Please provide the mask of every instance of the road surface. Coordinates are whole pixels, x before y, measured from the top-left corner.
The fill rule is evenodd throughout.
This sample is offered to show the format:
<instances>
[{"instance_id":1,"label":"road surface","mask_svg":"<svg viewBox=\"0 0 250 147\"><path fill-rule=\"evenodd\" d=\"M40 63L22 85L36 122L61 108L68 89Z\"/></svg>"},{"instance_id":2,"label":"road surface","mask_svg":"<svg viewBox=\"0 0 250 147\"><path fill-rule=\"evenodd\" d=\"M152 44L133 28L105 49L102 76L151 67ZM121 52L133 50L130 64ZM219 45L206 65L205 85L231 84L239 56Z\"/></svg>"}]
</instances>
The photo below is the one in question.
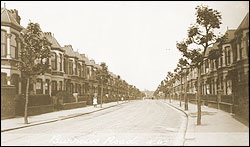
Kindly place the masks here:
<instances>
[{"instance_id":1,"label":"road surface","mask_svg":"<svg viewBox=\"0 0 250 147\"><path fill-rule=\"evenodd\" d=\"M183 115L178 111L159 100L138 100L118 105L117 106L103 110L98 112L56 122L10 131L1 133L1 145L78 145L86 145L91 146L102 145L109 146L116 145L114 146L125 145L129 146L136 145L175 145L179 141L178 138L181 134L180 127L183 122Z\"/></svg>"}]
</instances>

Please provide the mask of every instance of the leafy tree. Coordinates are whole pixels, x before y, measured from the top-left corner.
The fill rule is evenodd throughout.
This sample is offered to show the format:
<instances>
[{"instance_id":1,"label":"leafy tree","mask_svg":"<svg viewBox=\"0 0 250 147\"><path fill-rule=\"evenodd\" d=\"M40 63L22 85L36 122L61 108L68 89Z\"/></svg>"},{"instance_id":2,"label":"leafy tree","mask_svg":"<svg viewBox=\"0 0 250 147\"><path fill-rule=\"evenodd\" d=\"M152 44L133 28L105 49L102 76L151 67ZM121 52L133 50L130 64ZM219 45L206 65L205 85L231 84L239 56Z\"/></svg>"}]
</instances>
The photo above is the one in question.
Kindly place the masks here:
<instances>
[{"instance_id":1,"label":"leafy tree","mask_svg":"<svg viewBox=\"0 0 250 147\"><path fill-rule=\"evenodd\" d=\"M225 37L220 35L215 35L214 31L215 29L219 29L221 24L221 13L216 10L212 9L207 6L198 6L194 9L196 9L196 23L189 28L188 31L188 37L186 41L181 42L176 45L180 52L182 52L184 57L185 57L191 60L191 65L197 68L198 69L197 90L197 104L198 112L197 121L197 125L201 125L201 104L200 100L201 92L200 87L201 67L202 63L203 65L204 55L208 47L214 45L215 43L222 42L224 41ZM216 58L220 55L219 50L215 51L214 55L208 57L212 57ZM190 45L194 45L193 44L197 46L197 48L193 49L189 49Z\"/></svg>"},{"instance_id":2,"label":"leafy tree","mask_svg":"<svg viewBox=\"0 0 250 147\"><path fill-rule=\"evenodd\" d=\"M183 89L182 82L183 76L184 78L184 85L185 93L184 91L185 95L184 93L185 105L185 109L187 104L186 95L186 91L187 93L186 88L187 83L186 85L187 78L186 80L187 76L186 69L187 64L188 66L188 61L186 59L182 58L180 58L176 68L175 67L174 72L180 76L181 80L181 94L183 93ZM180 98L180 108L181 106L181 96Z\"/></svg>"},{"instance_id":3,"label":"leafy tree","mask_svg":"<svg viewBox=\"0 0 250 147\"><path fill-rule=\"evenodd\" d=\"M167 77L166 78L168 82L168 86L172 88L169 90L171 94L172 91L173 93L173 86L174 78L174 74L172 72L168 72ZM171 95L169 98L169 102L171 103Z\"/></svg>"},{"instance_id":4,"label":"leafy tree","mask_svg":"<svg viewBox=\"0 0 250 147\"><path fill-rule=\"evenodd\" d=\"M188 60L186 60L188 59L183 57L181 58L180 58L176 68L175 71L175 72L179 72L178 73L181 77L181 84L182 82L182 77L184 78L184 94L185 106L185 110L188 110L188 102L189 100L187 98L187 76L188 72L187 67L189 64ZM181 105L181 100L180 102L180 107ZM183 89L181 90L182 92L183 90Z\"/></svg>"},{"instance_id":5,"label":"leafy tree","mask_svg":"<svg viewBox=\"0 0 250 147\"><path fill-rule=\"evenodd\" d=\"M109 78L111 77L108 71L108 69L107 65L103 62L102 64L101 62L101 67L102 67L101 69L97 69L96 72L96 78L101 84L101 107L102 109L103 97L103 88L104 84L108 83Z\"/></svg>"},{"instance_id":6,"label":"leafy tree","mask_svg":"<svg viewBox=\"0 0 250 147\"><path fill-rule=\"evenodd\" d=\"M29 83L34 81L36 78L36 76L40 74L45 72L49 67L49 59L50 55L51 43L44 37L42 32L38 23L34 23L30 22L27 27L21 34L21 40L20 59L21 61L18 67L26 81L25 105L24 122L26 124L28 124L28 105L29 87Z\"/></svg>"}]
</instances>

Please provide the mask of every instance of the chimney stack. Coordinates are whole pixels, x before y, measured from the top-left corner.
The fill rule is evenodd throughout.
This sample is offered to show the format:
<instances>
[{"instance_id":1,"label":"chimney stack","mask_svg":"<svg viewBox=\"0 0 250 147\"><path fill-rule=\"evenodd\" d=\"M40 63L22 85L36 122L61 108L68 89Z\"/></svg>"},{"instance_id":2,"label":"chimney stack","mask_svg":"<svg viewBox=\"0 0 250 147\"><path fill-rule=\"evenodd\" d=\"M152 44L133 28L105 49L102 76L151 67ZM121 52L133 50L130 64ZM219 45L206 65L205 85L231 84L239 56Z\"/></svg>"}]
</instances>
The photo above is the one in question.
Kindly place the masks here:
<instances>
[{"instance_id":1,"label":"chimney stack","mask_svg":"<svg viewBox=\"0 0 250 147\"><path fill-rule=\"evenodd\" d=\"M11 8L10 12L17 22L19 25L20 23L21 18L18 14L18 10L14 9L13 11Z\"/></svg>"}]
</instances>

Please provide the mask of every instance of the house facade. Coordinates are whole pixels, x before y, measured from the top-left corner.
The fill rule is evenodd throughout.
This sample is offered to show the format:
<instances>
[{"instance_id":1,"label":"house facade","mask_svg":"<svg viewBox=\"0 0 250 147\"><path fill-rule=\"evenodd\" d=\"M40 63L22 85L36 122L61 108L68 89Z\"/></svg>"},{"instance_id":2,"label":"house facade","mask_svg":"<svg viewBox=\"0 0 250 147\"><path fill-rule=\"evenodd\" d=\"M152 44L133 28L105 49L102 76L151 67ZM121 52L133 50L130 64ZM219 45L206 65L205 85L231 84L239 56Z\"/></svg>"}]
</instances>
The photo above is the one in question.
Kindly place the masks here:
<instances>
[{"instance_id":1,"label":"house facade","mask_svg":"<svg viewBox=\"0 0 250 147\"><path fill-rule=\"evenodd\" d=\"M249 13L247 13L243 20L237 29L228 29L225 33L227 38L225 42L220 45L215 43L212 47L208 47L205 53L204 52L205 57L202 65L201 66L201 81L200 86L202 99L210 99L210 97L215 97L220 93L223 97L224 102L221 103L224 105L232 106L233 112L249 120ZM197 93L197 68L192 69L188 68L189 71L187 77L187 88L188 94L193 94L193 95ZM176 98L177 93L181 93L183 84L179 78L174 82L171 93L172 98ZM221 50L222 55L217 59L208 59L209 52L217 49Z\"/></svg>"},{"instance_id":2,"label":"house facade","mask_svg":"<svg viewBox=\"0 0 250 147\"><path fill-rule=\"evenodd\" d=\"M48 62L50 66L46 72L37 76L36 79L29 84L29 93L35 95L45 95L54 96L61 91L65 91L73 95L77 95L82 100L87 101L87 104L92 105L94 93L98 93L98 100L100 103L101 88L101 84L96 78L96 70L103 68L92 59L90 60L86 55L74 50L72 45L67 45L61 46L52 32L42 32L42 34L51 44L51 55ZM10 86L15 87L16 95L24 94L26 86L25 80L23 80L21 71L18 69L17 64L20 60L19 56L21 47L20 34L25 28L20 25L21 18L18 14L18 10L9 10L5 7L1 9L1 88L5 86ZM131 97L136 97L136 95L141 95L137 88L133 86L129 89L129 85L123 80L116 75L110 72L111 76L108 83L104 85L104 102L117 101L119 96L128 97L129 93Z\"/></svg>"}]
</instances>

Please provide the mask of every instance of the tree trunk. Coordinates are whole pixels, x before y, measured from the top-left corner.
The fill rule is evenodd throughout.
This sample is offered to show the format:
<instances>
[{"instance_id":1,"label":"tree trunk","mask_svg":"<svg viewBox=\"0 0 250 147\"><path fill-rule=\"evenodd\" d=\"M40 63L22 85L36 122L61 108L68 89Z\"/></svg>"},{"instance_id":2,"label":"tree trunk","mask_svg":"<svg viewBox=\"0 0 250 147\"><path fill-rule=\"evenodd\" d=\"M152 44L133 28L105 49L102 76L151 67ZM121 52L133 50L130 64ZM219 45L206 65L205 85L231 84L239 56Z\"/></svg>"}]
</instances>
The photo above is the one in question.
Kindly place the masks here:
<instances>
[{"instance_id":1,"label":"tree trunk","mask_svg":"<svg viewBox=\"0 0 250 147\"><path fill-rule=\"evenodd\" d=\"M189 110L188 109L188 103L189 101L187 95L187 74L185 71L185 73L184 77L185 75L184 80L184 90L185 94L184 92L185 106L185 111Z\"/></svg>"},{"instance_id":2,"label":"tree trunk","mask_svg":"<svg viewBox=\"0 0 250 147\"><path fill-rule=\"evenodd\" d=\"M24 118L24 123L27 124L28 124L28 99L29 93L28 95L29 91L29 78L27 78L26 89L25 101L25 105Z\"/></svg>"},{"instance_id":3,"label":"tree trunk","mask_svg":"<svg viewBox=\"0 0 250 147\"><path fill-rule=\"evenodd\" d=\"M172 89L171 87L170 98L169 96L169 101L171 104L171 97Z\"/></svg>"},{"instance_id":4,"label":"tree trunk","mask_svg":"<svg viewBox=\"0 0 250 147\"><path fill-rule=\"evenodd\" d=\"M183 90L182 85L182 75L181 78L181 85L180 83L181 87L181 92L179 96L180 104L179 105L181 108L181 98Z\"/></svg>"},{"instance_id":5,"label":"tree trunk","mask_svg":"<svg viewBox=\"0 0 250 147\"><path fill-rule=\"evenodd\" d=\"M201 78L201 66L199 66L198 69L198 74L197 87L198 85L197 90L197 111L198 109L197 118L197 125L201 125L201 97L200 99L201 95L200 83L201 81L200 82Z\"/></svg>"},{"instance_id":6,"label":"tree trunk","mask_svg":"<svg viewBox=\"0 0 250 147\"><path fill-rule=\"evenodd\" d=\"M117 103L119 103L119 89L118 87L117 96Z\"/></svg>"},{"instance_id":7,"label":"tree trunk","mask_svg":"<svg viewBox=\"0 0 250 147\"><path fill-rule=\"evenodd\" d=\"M101 84L102 85L101 90L101 107L102 109L102 105L103 93L103 80Z\"/></svg>"}]
</instances>

